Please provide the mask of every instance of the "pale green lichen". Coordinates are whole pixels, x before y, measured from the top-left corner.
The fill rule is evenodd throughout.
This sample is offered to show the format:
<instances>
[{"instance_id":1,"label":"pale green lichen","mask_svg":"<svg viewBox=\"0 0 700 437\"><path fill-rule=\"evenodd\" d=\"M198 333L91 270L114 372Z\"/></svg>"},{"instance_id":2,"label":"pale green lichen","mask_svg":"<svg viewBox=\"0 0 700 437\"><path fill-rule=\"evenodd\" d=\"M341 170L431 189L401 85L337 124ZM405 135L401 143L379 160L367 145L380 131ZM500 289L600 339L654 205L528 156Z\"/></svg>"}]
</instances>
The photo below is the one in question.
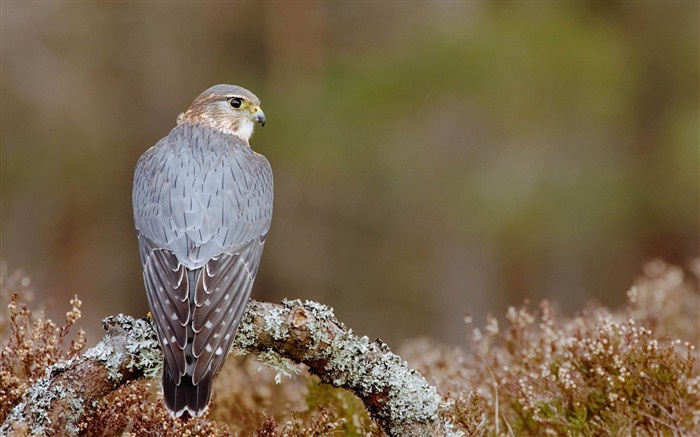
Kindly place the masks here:
<instances>
[{"instance_id":1,"label":"pale green lichen","mask_svg":"<svg viewBox=\"0 0 700 437\"><path fill-rule=\"evenodd\" d=\"M69 396L68 409L62 413L66 420L65 429L61 430L61 435L76 436L80 433L78 423L83 414L84 406L77 393L74 393L73 388L56 383L51 384L51 379L74 363L72 359L64 362L58 363L46 369L45 375L33 384L24 395L24 400L15 406L0 429L0 435L10 435L13 430L12 425L16 423L27 423L31 425L28 430L31 435L46 435L54 432L48 412L54 399L65 399Z\"/></svg>"},{"instance_id":2,"label":"pale green lichen","mask_svg":"<svg viewBox=\"0 0 700 437\"><path fill-rule=\"evenodd\" d=\"M335 316L332 308L314 301L307 300L303 302L298 299L291 300L285 299L281 303L291 310L301 307L311 316L306 320L305 324L307 332L311 335L308 347L309 351L305 354L304 359L312 359L317 353L316 348L322 344L330 344L333 339L326 328L329 323L333 323L343 328L345 327L335 319Z\"/></svg>"},{"instance_id":3,"label":"pale green lichen","mask_svg":"<svg viewBox=\"0 0 700 437\"><path fill-rule=\"evenodd\" d=\"M130 360L127 364L128 370L140 370L146 377L153 378L157 378L162 370L163 359L162 352L152 326L147 320L140 319L133 321L125 347L129 355Z\"/></svg>"},{"instance_id":4,"label":"pale green lichen","mask_svg":"<svg viewBox=\"0 0 700 437\"><path fill-rule=\"evenodd\" d=\"M94 347L90 349L83 354L84 358L90 359L94 359L101 362L107 370L110 381L118 382L123 378L120 370L123 359L123 354L114 350L112 346L104 340Z\"/></svg>"},{"instance_id":5,"label":"pale green lichen","mask_svg":"<svg viewBox=\"0 0 700 437\"><path fill-rule=\"evenodd\" d=\"M368 397L375 393L386 393L388 397L383 406L381 414L391 423L402 423L412 421L433 421L437 419L440 403L440 399L435 388L429 385L419 373L411 369L381 341L371 342L368 337L356 337L350 329L332 338L327 328L329 322L345 328L336 320L332 309L316 302L295 300L284 300L281 308L275 308L264 316L263 323L265 330L277 341L283 341L289 337L287 318L295 308L303 307L308 316L305 321L305 329L311 334L309 350L304 359L321 360L326 361L325 376L334 386L351 388L362 397ZM278 371L277 381L281 374L287 375L290 368L297 369L292 363L283 359L274 351L267 351L258 355L258 360ZM239 334L240 344L253 344L252 329L248 330L244 327ZM319 350L316 346L323 343L329 346Z\"/></svg>"},{"instance_id":6,"label":"pale green lichen","mask_svg":"<svg viewBox=\"0 0 700 437\"><path fill-rule=\"evenodd\" d=\"M375 343L371 343L367 337L356 338L350 332L335 339L331 346L326 369L334 385L355 387L359 394L366 396L379 392L387 393L388 397L381 412L391 423L399 423L407 421L431 421L436 419L440 403L435 387L430 386L419 373L408 368L407 364L393 353L376 350L380 347ZM373 361L366 357L373 355L378 357Z\"/></svg>"},{"instance_id":7,"label":"pale green lichen","mask_svg":"<svg viewBox=\"0 0 700 437\"><path fill-rule=\"evenodd\" d=\"M416 422L433 422L437 420L441 399L434 387L430 386L419 373L411 369L380 340L373 342L367 337L358 337L336 320L332 309L314 301L284 300L281 307L274 307L263 315L262 324L264 330L276 341L285 341L290 337L289 322L290 312L302 307L305 313L304 328L310 335L310 344L303 360L325 361L324 379L337 387L350 388L362 397L368 398L377 393L387 394L380 413L388 423L397 424ZM258 361L271 367L277 372L276 381L280 381L282 375L288 376L298 372L297 365L269 349L257 355ZM255 344L255 333L252 321L246 315L236 338L237 354L243 354L245 349ZM330 322L343 330L336 336L328 328ZM393 434L400 435L401 431L397 428ZM327 347L319 348L322 343Z\"/></svg>"},{"instance_id":8,"label":"pale green lichen","mask_svg":"<svg viewBox=\"0 0 700 437\"><path fill-rule=\"evenodd\" d=\"M244 313L244 316L238 328L234 342L230 350L236 355L243 355L247 353L246 350L255 344L255 338L254 325L250 319L250 308L252 304L249 302Z\"/></svg>"},{"instance_id":9,"label":"pale green lichen","mask_svg":"<svg viewBox=\"0 0 700 437\"><path fill-rule=\"evenodd\" d=\"M328 320L335 319L333 308L327 306L317 302L308 300L304 300L303 306L313 314L317 319L322 320ZM296 304L301 305L301 303L298 299L294 301L290 301ZM283 303L287 303L284 300Z\"/></svg>"},{"instance_id":10,"label":"pale green lichen","mask_svg":"<svg viewBox=\"0 0 700 437\"><path fill-rule=\"evenodd\" d=\"M357 338L350 329L333 339L329 338L326 329L316 329L316 324L336 323L332 309L318 303L306 301L303 306L315 316L309 319L308 327L316 343L322 342L329 345L320 358L326 360L325 371L332 384L339 387L352 387L359 395L366 397L379 392L386 393L388 397L380 413L392 423L400 423L408 421L432 421L436 419L440 403L440 399L435 388L429 385L419 373L408 368L407 363L391 352L387 346L379 340L372 342L365 336ZM299 300L284 304L299 305Z\"/></svg>"},{"instance_id":11,"label":"pale green lichen","mask_svg":"<svg viewBox=\"0 0 700 437\"><path fill-rule=\"evenodd\" d=\"M273 339L277 341L284 340L288 335L288 331L285 325L284 320L281 316L285 313L285 308L273 307L265 316L263 322L265 331L271 335Z\"/></svg>"},{"instance_id":12,"label":"pale green lichen","mask_svg":"<svg viewBox=\"0 0 700 437\"><path fill-rule=\"evenodd\" d=\"M311 341L314 348L321 344L330 344L333 340L326 329L322 328L330 322L337 324L340 327L345 327L337 321L332 308L313 301L306 300L303 305L305 309L311 313L313 317L308 320L308 329L311 334Z\"/></svg>"},{"instance_id":13,"label":"pale green lichen","mask_svg":"<svg viewBox=\"0 0 700 437\"><path fill-rule=\"evenodd\" d=\"M68 420L66 426L66 430L69 436L76 436L80 434L80 429L79 424L83 416L84 408L83 402L79 396L74 396L68 403L69 408L66 414Z\"/></svg>"},{"instance_id":14,"label":"pale green lichen","mask_svg":"<svg viewBox=\"0 0 700 437\"><path fill-rule=\"evenodd\" d=\"M121 314L106 319L103 323L119 325L128 334L124 346L124 352L115 350L111 343L109 335L97 345L84 353L85 358L98 360L103 363L108 372L109 379L114 382L119 382L122 377L121 369L123 365L129 370L142 372L147 377L154 378L158 376L162 368L162 353L152 326L148 321L142 319L136 320L129 316Z\"/></svg>"},{"instance_id":15,"label":"pale green lichen","mask_svg":"<svg viewBox=\"0 0 700 437\"><path fill-rule=\"evenodd\" d=\"M267 351L265 352L257 353L255 357L258 362L267 366L276 371L275 381L278 385L281 381L283 376L291 378L294 375L298 375L300 372L298 365L292 361L280 355L273 351Z\"/></svg>"},{"instance_id":16,"label":"pale green lichen","mask_svg":"<svg viewBox=\"0 0 700 437\"><path fill-rule=\"evenodd\" d=\"M294 362L272 351L271 350L255 353L256 360L276 371L275 382L280 384L282 376L290 377L294 374L299 374L300 370ZM288 337L289 333L283 316L286 314L286 309L276 307L267 314L263 322L266 332L270 333L273 338L278 341L283 340ZM242 355L246 353L246 348L251 346L255 343L254 338L254 325L246 316L240 326L232 350L235 355Z\"/></svg>"}]
</instances>

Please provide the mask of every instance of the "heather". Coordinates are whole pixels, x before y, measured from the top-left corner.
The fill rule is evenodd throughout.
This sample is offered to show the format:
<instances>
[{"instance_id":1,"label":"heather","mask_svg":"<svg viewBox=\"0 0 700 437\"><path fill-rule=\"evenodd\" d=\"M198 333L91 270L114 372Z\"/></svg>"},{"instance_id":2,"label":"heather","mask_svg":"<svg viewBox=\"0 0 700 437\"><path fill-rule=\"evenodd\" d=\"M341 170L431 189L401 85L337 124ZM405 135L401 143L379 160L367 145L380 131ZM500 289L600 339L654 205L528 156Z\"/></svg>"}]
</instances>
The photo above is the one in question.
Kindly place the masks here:
<instances>
[{"instance_id":1,"label":"heather","mask_svg":"<svg viewBox=\"0 0 700 437\"><path fill-rule=\"evenodd\" d=\"M593 304L574 314L562 314L554 302L525 303L508 309L507 314L490 316L484 326L475 326L467 315L463 332L469 346L462 348L446 347L426 338L409 341L396 351L435 386L444 401L439 417L451 434L467 436L518 435L697 435L700 431L700 377L697 349L700 301L698 294L698 261L685 269L656 260L644 266L643 272L627 292L627 304L614 310ZM217 380L211 409L204 418L186 421L169 419L158 395L158 379L144 376L123 384L93 405L84 405L84 418L72 432L77 435L181 435L185 436L232 435L279 436L384 435L380 427L372 421L361 400L348 391L321 384L318 378L304 371L276 383L277 371L257 362L253 357L231 355ZM4 264L0 277L2 288L2 319L0 325L3 347L0 357L0 423L11 417L12 409L26 400L32 386L55 369L79 356L85 349L85 333L79 329L81 301L76 297L67 304L66 319L60 324L44 318L40 302L34 301L29 279L19 271L9 271ZM24 423L11 423L13 435L31 435Z\"/></svg>"}]
</instances>

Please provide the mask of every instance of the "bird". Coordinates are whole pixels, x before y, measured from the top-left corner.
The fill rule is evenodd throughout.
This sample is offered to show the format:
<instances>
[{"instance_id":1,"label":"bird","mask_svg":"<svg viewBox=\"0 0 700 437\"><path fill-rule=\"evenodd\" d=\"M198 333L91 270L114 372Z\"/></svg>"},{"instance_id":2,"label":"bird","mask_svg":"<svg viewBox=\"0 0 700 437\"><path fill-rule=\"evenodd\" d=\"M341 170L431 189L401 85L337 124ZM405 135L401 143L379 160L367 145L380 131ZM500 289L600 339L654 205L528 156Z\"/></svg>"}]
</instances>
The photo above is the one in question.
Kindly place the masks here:
<instances>
[{"instance_id":1,"label":"bird","mask_svg":"<svg viewBox=\"0 0 700 437\"><path fill-rule=\"evenodd\" d=\"M266 119L256 95L241 86L222 84L209 88L197 97L186 111L178 116L175 128L140 157L136 164L132 196L133 213L148 304L164 358L162 385L164 404L171 417L200 417L208 410L213 380L225 361L250 296L271 222L273 202L273 177L270 164L264 156L252 150L249 142L257 123L264 127Z\"/></svg>"}]
</instances>

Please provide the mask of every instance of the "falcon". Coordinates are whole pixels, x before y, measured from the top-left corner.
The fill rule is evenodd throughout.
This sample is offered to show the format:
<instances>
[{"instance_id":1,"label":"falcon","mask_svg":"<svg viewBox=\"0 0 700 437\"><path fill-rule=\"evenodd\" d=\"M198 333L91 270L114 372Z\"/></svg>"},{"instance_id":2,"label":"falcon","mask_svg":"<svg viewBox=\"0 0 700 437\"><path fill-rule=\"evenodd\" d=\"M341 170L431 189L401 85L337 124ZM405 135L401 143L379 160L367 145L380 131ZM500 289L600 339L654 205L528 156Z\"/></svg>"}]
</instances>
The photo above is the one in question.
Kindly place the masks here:
<instances>
[{"instance_id":1,"label":"falcon","mask_svg":"<svg viewBox=\"0 0 700 437\"><path fill-rule=\"evenodd\" d=\"M266 158L252 150L249 144L256 122L265 125L265 115L256 96L242 87L231 85L216 85L203 92L178 119L176 127L140 157L136 166L132 197L135 223L147 297L164 358L162 386L165 405L172 417L179 417L186 413L192 417L201 416L208 409L214 376L219 372L226 358L245 309L258 269L266 237L271 223L273 200L273 178L271 168Z\"/></svg>"}]
</instances>

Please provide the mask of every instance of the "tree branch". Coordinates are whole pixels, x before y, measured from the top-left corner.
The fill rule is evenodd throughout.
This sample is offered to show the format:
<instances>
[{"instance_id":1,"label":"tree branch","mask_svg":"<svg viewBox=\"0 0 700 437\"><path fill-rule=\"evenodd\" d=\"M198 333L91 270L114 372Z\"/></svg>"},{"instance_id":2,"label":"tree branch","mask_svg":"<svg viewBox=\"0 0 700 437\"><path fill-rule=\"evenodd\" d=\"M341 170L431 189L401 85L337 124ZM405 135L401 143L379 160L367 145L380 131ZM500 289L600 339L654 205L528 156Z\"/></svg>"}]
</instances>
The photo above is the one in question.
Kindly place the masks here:
<instances>
[{"instance_id":1,"label":"tree branch","mask_svg":"<svg viewBox=\"0 0 700 437\"><path fill-rule=\"evenodd\" d=\"M262 361L284 373L289 367L289 360L307 365L310 373L317 375L325 383L352 391L363 401L370 414L390 436L403 436L441 434L447 432L438 418L441 400L434 387L430 386L418 372L412 370L380 340L372 342L366 337L358 337L336 319L331 309L315 302L294 300L276 304L251 301L238 331L233 348L237 353L252 352ZM102 324L108 332L99 344L85 352L81 358L53 366L25 394L22 402L14 408L0 429L0 434L6 435L19 424L32 434L49 435L79 435L78 425L95 403L125 382L144 376L155 377L161 369L162 357L155 333L150 322L120 315L106 318Z\"/></svg>"}]
</instances>

